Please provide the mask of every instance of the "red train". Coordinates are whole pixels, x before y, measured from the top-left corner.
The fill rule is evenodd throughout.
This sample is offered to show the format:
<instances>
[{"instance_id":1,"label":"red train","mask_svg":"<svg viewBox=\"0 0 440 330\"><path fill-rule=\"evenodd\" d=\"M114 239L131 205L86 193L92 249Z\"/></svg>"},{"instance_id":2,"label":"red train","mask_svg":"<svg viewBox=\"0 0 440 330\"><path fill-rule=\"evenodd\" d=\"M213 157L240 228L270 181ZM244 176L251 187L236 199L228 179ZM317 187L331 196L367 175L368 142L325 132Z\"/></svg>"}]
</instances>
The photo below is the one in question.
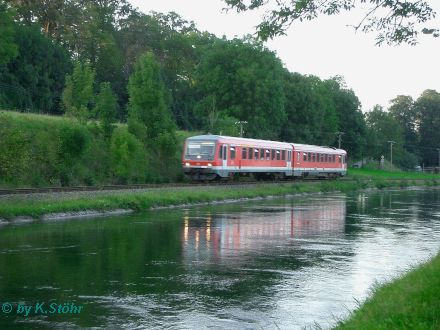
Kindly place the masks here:
<instances>
[{"instance_id":1,"label":"red train","mask_svg":"<svg viewBox=\"0 0 440 330\"><path fill-rule=\"evenodd\" d=\"M185 143L182 159L183 170L186 176L193 180L211 180L230 177L236 174L245 175L253 175L258 179L275 178L288 178L312 176L334 178L346 175L347 165L347 154L345 150L327 147L244 138L212 135L201 135L188 138Z\"/></svg>"}]
</instances>

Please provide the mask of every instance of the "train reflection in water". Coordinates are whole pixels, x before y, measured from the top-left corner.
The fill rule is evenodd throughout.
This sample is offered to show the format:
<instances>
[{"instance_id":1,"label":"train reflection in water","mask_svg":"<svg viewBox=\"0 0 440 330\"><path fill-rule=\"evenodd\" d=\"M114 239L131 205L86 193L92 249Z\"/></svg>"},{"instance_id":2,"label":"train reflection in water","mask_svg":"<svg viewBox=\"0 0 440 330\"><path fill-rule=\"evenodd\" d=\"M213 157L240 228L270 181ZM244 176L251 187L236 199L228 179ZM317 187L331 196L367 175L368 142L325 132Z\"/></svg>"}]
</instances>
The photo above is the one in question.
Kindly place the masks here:
<instances>
[{"instance_id":1,"label":"train reflection in water","mask_svg":"<svg viewBox=\"0 0 440 330\"><path fill-rule=\"evenodd\" d=\"M264 205L245 208L240 212L224 214L214 214L208 213L203 216L194 216L187 212L184 217L182 241L185 257L199 259L211 258L218 259L230 256L235 256L264 249L269 249L274 246L291 243L298 239L304 239L312 237L323 237L343 234L345 226L346 202L342 196L341 198L312 200L294 205L276 206Z\"/></svg>"}]
</instances>

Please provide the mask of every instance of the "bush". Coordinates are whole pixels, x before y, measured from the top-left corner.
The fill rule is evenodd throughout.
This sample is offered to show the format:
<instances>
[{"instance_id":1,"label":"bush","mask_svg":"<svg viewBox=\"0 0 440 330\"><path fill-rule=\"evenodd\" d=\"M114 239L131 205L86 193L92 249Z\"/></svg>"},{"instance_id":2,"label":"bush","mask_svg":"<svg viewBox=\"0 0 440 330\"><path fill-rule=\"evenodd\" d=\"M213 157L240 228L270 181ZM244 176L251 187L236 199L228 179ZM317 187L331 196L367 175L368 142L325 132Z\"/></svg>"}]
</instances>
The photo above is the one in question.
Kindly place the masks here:
<instances>
[{"instance_id":1,"label":"bush","mask_svg":"<svg viewBox=\"0 0 440 330\"><path fill-rule=\"evenodd\" d=\"M146 171L147 167L146 154L142 144L133 134L129 133L126 127L120 127L115 129L112 135L110 147L111 161L111 169L118 183L137 183L144 182L146 177Z\"/></svg>"}]
</instances>

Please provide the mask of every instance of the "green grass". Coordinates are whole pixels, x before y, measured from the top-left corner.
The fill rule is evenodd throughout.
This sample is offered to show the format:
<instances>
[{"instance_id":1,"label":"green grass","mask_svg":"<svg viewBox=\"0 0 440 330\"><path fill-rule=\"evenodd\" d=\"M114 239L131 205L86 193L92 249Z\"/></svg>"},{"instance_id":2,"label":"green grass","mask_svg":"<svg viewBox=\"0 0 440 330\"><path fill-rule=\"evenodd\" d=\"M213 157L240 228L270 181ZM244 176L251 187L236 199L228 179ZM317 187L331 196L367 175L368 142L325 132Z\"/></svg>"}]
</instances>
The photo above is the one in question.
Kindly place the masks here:
<instances>
[{"instance_id":1,"label":"green grass","mask_svg":"<svg viewBox=\"0 0 440 330\"><path fill-rule=\"evenodd\" d=\"M374 169L358 169L350 168L348 170L347 177L357 179L355 178L364 179L398 179L413 180L440 179L440 174L434 174L415 172L391 171L382 170Z\"/></svg>"},{"instance_id":2,"label":"green grass","mask_svg":"<svg viewBox=\"0 0 440 330\"><path fill-rule=\"evenodd\" d=\"M277 196L300 193L325 192L337 191L344 192L367 188L406 187L408 183L400 181L362 180L360 181L325 181L313 184L303 182L287 183L278 185L262 184L246 187L218 187L212 188L206 187L174 189L169 188L144 192L124 192L108 195L90 194L86 197L81 198L77 197L59 199L55 196L50 199L25 199L17 198L3 201L0 205L0 218L10 219L20 216L29 216L37 218L45 214L63 212L74 212L90 210L96 210L101 211L119 209L147 210L153 207L162 206L178 205L202 202L210 202L231 199L249 198L269 196Z\"/></svg>"},{"instance_id":3,"label":"green grass","mask_svg":"<svg viewBox=\"0 0 440 330\"><path fill-rule=\"evenodd\" d=\"M424 265L413 270L396 280L392 282L374 289L372 295L360 308L353 312L350 318L345 321L341 321L335 329L440 329L440 254Z\"/></svg>"},{"instance_id":4,"label":"green grass","mask_svg":"<svg viewBox=\"0 0 440 330\"><path fill-rule=\"evenodd\" d=\"M222 187L213 189L201 187L196 189L192 188L178 189L165 189L134 193L120 193L109 195L93 195L86 198L58 199L54 198L52 199L36 200L29 199L23 200L19 198L11 200L3 201L0 205L0 217L10 219L19 216L26 216L39 217L45 214L61 212L73 212L89 210L98 210L131 209L138 211L150 209L151 207L177 205L192 203L217 201L229 199L251 198L267 196L271 195L276 196L299 193L305 193L323 191L347 191L359 189L359 184L355 182L336 182L332 181L318 184L296 183L289 183L278 185L271 185L265 184L244 188L236 187L232 188Z\"/></svg>"}]
</instances>

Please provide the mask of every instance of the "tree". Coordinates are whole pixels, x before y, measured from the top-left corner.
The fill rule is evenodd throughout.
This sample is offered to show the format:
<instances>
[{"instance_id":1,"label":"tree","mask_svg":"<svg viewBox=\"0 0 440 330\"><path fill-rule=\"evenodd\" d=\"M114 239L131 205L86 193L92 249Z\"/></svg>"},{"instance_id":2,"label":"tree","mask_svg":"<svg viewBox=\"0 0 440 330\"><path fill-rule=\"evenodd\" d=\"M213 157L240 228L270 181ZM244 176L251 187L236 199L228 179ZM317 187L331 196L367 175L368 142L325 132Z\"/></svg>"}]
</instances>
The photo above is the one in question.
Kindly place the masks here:
<instances>
[{"instance_id":1,"label":"tree","mask_svg":"<svg viewBox=\"0 0 440 330\"><path fill-rule=\"evenodd\" d=\"M349 11L360 6L365 7L363 17L359 23L354 27L355 31L359 30L366 32L377 31L376 41L379 45L384 42L391 43L403 43L416 44L419 33L430 34L437 38L440 33L438 28L432 28L426 24L435 17L435 13L427 2L423 1L393 0L363 0L359 1L353 0L279 0L268 1L256 0L224 0L229 7L235 9L239 12L256 9L262 7L269 8L269 12L258 26L258 35L264 40L284 33L287 28L296 21L312 20L321 15L334 15L344 11Z\"/></svg>"},{"instance_id":2,"label":"tree","mask_svg":"<svg viewBox=\"0 0 440 330\"><path fill-rule=\"evenodd\" d=\"M205 46L203 50L201 60L194 75L194 83L199 99L196 106L196 111L199 117L203 119L202 125L203 129L208 130L209 124L207 118L212 109L212 99L215 99L215 104L219 117L224 119L223 123L231 123L231 119L235 121L242 120L249 122L245 128L247 136L257 138L275 139L279 138L282 126L285 120L283 84L282 76L283 72L282 64L275 54L265 48L254 40L243 40L235 39L231 41L225 40L216 40L212 43Z\"/></svg>"},{"instance_id":3,"label":"tree","mask_svg":"<svg viewBox=\"0 0 440 330\"><path fill-rule=\"evenodd\" d=\"M368 135L370 136L368 147L369 155L379 160L382 155L386 157L384 158L390 159L390 145L389 141L393 141L393 164L397 164L406 168L412 168L417 163L415 158L405 154L403 147L404 139L404 135L403 128L399 125L398 121L394 118L380 106L376 105L372 110L366 114L366 121L369 131ZM409 159L412 159L411 163L407 163Z\"/></svg>"},{"instance_id":4,"label":"tree","mask_svg":"<svg viewBox=\"0 0 440 330\"><path fill-rule=\"evenodd\" d=\"M15 23L14 27L15 41L19 49L19 54L6 65L0 68L0 103L10 108L20 109L33 112L54 113L59 113L60 100L64 85L66 73L71 71L72 66L70 58L68 54L64 49L42 34L36 26L22 26Z\"/></svg>"},{"instance_id":5,"label":"tree","mask_svg":"<svg viewBox=\"0 0 440 330\"><path fill-rule=\"evenodd\" d=\"M399 123L404 130L405 142L405 149L412 153L418 154L418 134L417 130L418 126L418 120L416 110L414 106L414 101L411 96L399 95L391 101L391 105L389 108L389 112Z\"/></svg>"},{"instance_id":6,"label":"tree","mask_svg":"<svg viewBox=\"0 0 440 330\"><path fill-rule=\"evenodd\" d=\"M100 87L100 91L96 99L95 111L100 122L105 136L106 138L110 138L114 127L113 123L117 120L115 120L118 106L116 98L113 93L111 87L110 83L101 83Z\"/></svg>"},{"instance_id":7,"label":"tree","mask_svg":"<svg viewBox=\"0 0 440 330\"><path fill-rule=\"evenodd\" d=\"M145 142L151 142L159 137L160 135L167 134L174 136L174 125L171 118L171 114L167 106L167 96L164 84L161 75L159 65L150 51L140 56L135 66L134 72L130 77L128 86L129 100L128 108L129 122L129 131Z\"/></svg>"},{"instance_id":8,"label":"tree","mask_svg":"<svg viewBox=\"0 0 440 330\"><path fill-rule=\"evenodd\" d=\"M438 153L437 148L440 148L440 93L434 90L425 90L416 101L414 106L419 118L420 128L419 126L420 142L420 148L425 165L430 166L438 166Z\"/></svg>"},{"instance_id":9,"label":"tree","mask_svg":"<svg viewBox=\"0 0 440 330\"><path fill-rule=\"evenodd\" d=\"M359 100L352 90L347 88L342 77L336 77L324 81L324 88L322 89L322 93L326 94L334 106L338 125L337 131L344 133L342 147L349 152L349 156L353 159L358 159L363 156L363 153L365 145L365 139L366 127L363 114L360 109L361 105ZM336 141L333 145L337 146Z\"/></svg>"},{"instance_id":10,"label":"tree","mask_svg":"<svg viewBox=\"0 0 440 330\"><path fill-rule=\"evenodd\" d=\"M281 139L285 141L324 145L329 145L333 143L338 124L336 115L336 111L332 100L327 93L323 93L324 87L324 82L317 77L313 76L304 76L298 73L291 73L285 70L284 78L285 108L287 115L287 119L284 123L281 135Z\"/></svg>"},{"instance_id":11,"label":"tree","mask_svg":"<svg viewBox=\"0 0 440 330\"><path fill-rule=\"evenodd\" d=\"M1 34L0 43L0 66L7 63L18 54L18 48L14 40L14 25L12 17L12 13L7 7L3 0L0 0L0 36Z\"/></svg>"},{"instance_id":12,"label":"tree","mask_svg":"<svg viewBox=\"0 0 440 330\"><path fill-rule=\"evenodd\" d=\"M95 72L88 63L82 63L78 61L75 64L74 69L72 74L66 76L66 85L62 95L62 100L66 115L75 117L82 121L86 121L90 116L90 109L93 101L94 95L93 87L95 78Z\"/></svg>"}]
</instances>

